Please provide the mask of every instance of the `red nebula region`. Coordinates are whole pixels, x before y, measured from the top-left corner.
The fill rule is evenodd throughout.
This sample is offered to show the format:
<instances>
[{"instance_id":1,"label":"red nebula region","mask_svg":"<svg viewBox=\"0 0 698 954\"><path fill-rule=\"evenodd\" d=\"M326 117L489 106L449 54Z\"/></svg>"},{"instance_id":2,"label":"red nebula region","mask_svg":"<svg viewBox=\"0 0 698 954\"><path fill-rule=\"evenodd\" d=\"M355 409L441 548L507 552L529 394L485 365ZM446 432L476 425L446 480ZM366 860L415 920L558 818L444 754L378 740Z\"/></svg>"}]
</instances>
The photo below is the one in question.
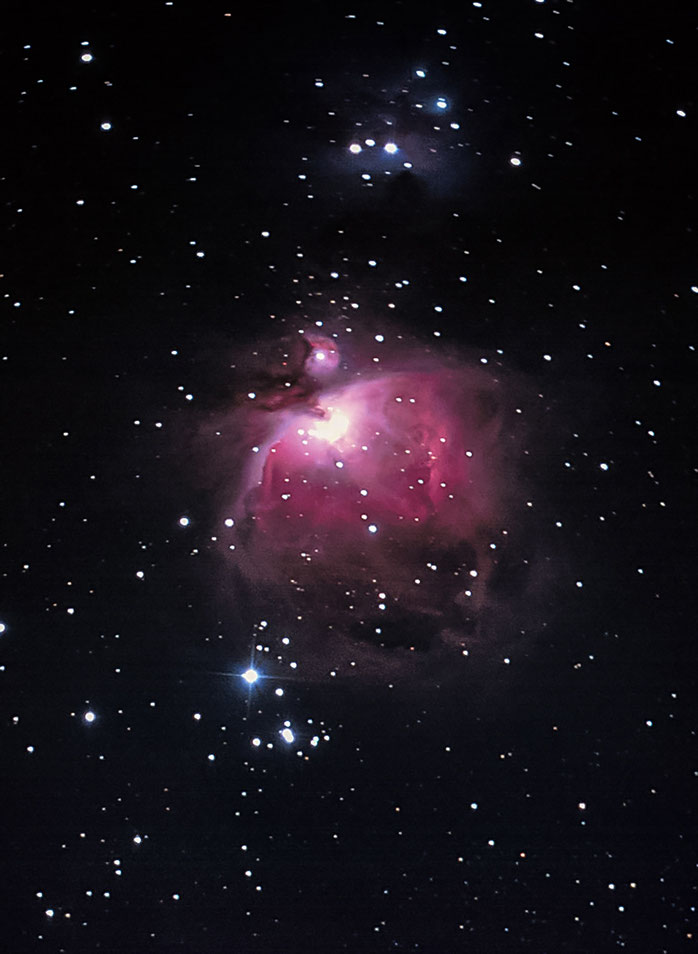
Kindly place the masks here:
<instances>
[{"instance_id":1,"label":"red nebula region","mask_svg":"<svg viewBox=\"0 0 698 954\"><path fill-rule=\"evenodd\" d=\"M301 555L306 566L317 562L324 573L341 564L343 574L374 577L374 567L385 546L383 538L406 547L433 536L441 547L464 537L473 541L493 517L491 483L487 478L483 449L494 437L490 421L482 419L483 410L477 395L469 394L455 375L447 374L395 372L373 380L361 380L322 395L315 410L295 414L266 449L260 485L247 500L261 541L291 559Z\"/></svg>"},{"instance_id":2,"label":"red nebula region","mask_svg":"<svg viewBox=\"0 0 698 954\"><path fill-rule=\"evenodd\" d=\"M285 594L297 607L304 597L312 606L313 618L338 632L360 633L381 642L389 631L390 620L422 617L437 621L430 632L458 629L477 617L485 602L489 579L508 538L514 495L517 439L513 429L513 390L498 373L460 359L436 357L418 345L375 363L370 349L356 349L345 365L335 340L308 334L300 362L272 381L267 393L254 393L242 411L243 456L247 463L233 498L226 501L226 513L234 517L234 548L226 552L246 579L269 594Z\"/></svg>"}]
</instances>

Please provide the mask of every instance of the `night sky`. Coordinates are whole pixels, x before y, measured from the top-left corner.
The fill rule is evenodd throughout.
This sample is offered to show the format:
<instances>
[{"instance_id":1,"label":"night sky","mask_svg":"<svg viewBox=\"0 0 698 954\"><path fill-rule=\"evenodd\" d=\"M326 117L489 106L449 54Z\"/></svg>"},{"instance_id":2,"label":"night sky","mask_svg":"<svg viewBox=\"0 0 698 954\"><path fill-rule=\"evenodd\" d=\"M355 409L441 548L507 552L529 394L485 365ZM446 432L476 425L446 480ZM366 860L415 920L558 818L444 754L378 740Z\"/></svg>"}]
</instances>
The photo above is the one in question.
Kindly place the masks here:
<instances>
[{"instance_id":1,"label":"night sky","mask_svg":"<svg viewBox=\"0 0 698 954\"><path fill-rule=\"evenodd\" d=\"M682 952L694 949L696 934L696 470L698 250L696 240L696 21L688 3L610 6L585 0L487 0L449 4L260 2L245 12L223 2L106 3L68 8L9 2L2 31L2 414L4 423L0 691L3 809L3 940L6 951L270 954L362 952Z\"/></svg>"}]
</instances>

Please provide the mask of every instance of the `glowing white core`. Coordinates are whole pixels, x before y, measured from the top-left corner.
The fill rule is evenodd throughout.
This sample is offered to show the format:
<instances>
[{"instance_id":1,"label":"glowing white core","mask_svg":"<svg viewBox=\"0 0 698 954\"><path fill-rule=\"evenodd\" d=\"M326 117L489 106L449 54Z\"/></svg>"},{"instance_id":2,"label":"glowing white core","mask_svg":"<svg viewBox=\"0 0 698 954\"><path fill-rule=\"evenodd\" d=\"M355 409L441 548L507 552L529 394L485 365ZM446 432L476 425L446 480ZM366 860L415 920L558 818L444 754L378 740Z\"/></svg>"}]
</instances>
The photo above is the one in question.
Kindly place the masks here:
<instances>
[{"instance_id":1,"label":"glowing white core","mask_svg":"<svg viewBox=\"0 0 698 954\"><path fill-rule=\"evenodd\" d=\"M259 677L258 672L251 668L242 674L242 678L249 684L253 684Z\"/></svg>"},{"instance_id":2,"label":"glowing white core","mask_svg":"<svg viewBox=\"0 0 698 954\"><path fill-rule=\"evenodd\" d=\"M330 443L334 443L343 437L347 432L349 425L349 419L343 412L328 407L328 418L314 422L312 427L308 428L308 433L313 437L324 440Z\"/></svg>"}]
</instances>

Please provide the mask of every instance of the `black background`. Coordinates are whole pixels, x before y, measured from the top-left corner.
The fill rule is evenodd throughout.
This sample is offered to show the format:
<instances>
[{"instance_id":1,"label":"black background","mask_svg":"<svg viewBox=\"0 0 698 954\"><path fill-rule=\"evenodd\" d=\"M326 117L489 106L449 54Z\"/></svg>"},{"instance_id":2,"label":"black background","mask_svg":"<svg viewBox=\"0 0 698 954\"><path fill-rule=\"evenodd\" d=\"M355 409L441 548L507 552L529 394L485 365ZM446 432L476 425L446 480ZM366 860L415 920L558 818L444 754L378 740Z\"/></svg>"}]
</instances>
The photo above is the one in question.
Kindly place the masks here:
<instances>
[{"instance_id":1,"label":"black background","mask_svg":"<svg viewBox=\"0 0 698 954\"><path fill-rule=\"evenodd\" d=\"M5 798L3 932L8 951L376 951L689 951L695 939L695 308L698 301L695 230L695 19L679 5L658 4L649 12L584 2L338 5L261 3L244 13L218 3L128 4L59 8L9 4L2 39L2 345L3 413L2 781ZM240 680L262 616L233 597L210 541L215 483L192 435L233 397L231 363L244 366L251 336L269 342L329 313L379 332L396 280L410 279L395 320L433 346L435 329L452 345L494 352L542 393L557 422L538 463L535 506L565 568L535 615L539 625L504 662L479 645L481 679L458 681L304 680L302 665L280 701L266 682L249 690ZM375 186L366 188L347 149L361 121L371 135L387 113L434 154L405 177L388 179L370 156ZM427 69L426 95L449 100L447 118L417 111L419 68ZM287 747L277 736L284 719L292 719L297 742ZM354 315L336 292L362 304ZM459 121L458 134L432 129Z\"/></svg>"}]
</instances>

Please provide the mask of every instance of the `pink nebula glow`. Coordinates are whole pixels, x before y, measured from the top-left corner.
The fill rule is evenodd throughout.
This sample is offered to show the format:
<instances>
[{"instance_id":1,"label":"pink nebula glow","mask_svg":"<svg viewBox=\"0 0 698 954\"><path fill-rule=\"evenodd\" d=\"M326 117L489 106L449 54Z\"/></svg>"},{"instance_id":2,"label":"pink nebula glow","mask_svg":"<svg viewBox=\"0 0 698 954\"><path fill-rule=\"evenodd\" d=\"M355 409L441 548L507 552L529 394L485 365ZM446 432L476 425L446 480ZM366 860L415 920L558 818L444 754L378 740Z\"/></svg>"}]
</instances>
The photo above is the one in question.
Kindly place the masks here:
<instances>
[{"instance_id":1,"label":"pink nebula glow","mask_svg":"<svg viewBox=\"0 0 698 954\"><path fill-rule=\"evenodd\" d=\"M491 584L508 552L510 561L525 510L521 466L525 451L525 388L495 360L442 353L399 334L374 339L383 343L379 359L373 338L308 335L286 344L280 367L265 377L253 400L235 403L217 424L230 457L222 497L223 512L236 522L220 543L226 562L251 587L257 598L293 607L297 620L311 614L313 628L333 639L357 638L373 645L409 646L417 628L428 634L422 644L463 647L495 600Z\"/></svg>"}]
</instances>

